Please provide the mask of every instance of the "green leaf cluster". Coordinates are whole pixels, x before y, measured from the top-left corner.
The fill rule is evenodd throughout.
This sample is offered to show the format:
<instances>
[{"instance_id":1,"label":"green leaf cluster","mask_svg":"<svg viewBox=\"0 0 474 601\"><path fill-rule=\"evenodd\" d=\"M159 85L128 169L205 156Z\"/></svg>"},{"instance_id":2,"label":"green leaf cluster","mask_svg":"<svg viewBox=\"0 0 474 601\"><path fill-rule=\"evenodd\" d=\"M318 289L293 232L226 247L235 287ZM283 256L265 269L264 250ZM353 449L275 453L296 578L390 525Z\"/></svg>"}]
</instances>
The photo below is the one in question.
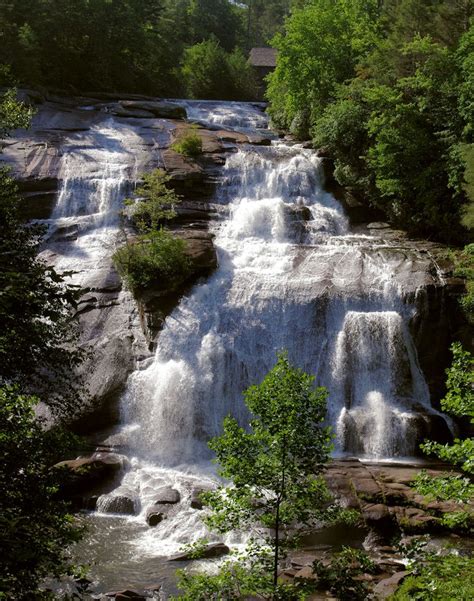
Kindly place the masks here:
<instances>
[{"instance_id":1,"label":"green leaf cluster","mask_svg":"<svg viewBox=\"0 0 474 601\"><path fill-rule=\"evenodd\" d=\"M67 505L63 502L58 494L60 475L50 467L74 448L75 440L71 435L56 428L46 429L33 410L40 399L21 394L18 388L3 385L0 389L0 452L2 459L0 474L0 485L2 492L0 499L0 598L13 601L48 598L47 593L42 593L37 589L46 575L59 577L71 571L73 567L67 548L81 537L81 530L75 523Z\"/></svg>"},{"instance_id":2,"label":"green leaf cluster","mask_svg":"<svg viewBox=\"0 0 474 601\"><path fill-rule=\"evenodd\" d=\"M171 146L171 149L184 156L190 158L194 158L200 156L202 153L202 137L193 129L184 132Z\"/></svg>"},{"instance_id":3,"label":"green leaf cluster","mask_svg":"<svg viewBox=\"0 0 474 601\"><path fill-rule=\"evenodd\" d=\"M186 95L191 98L204 99L235 100L250 100L256 97L256 85L252 69L242 51L238 48L227 53L216 38L212 38L189 47L184 52L180 71Z\"/></svg>"},{"instance_id":4,"label":"green leaf cluster","mask_svg":"<svg viewBox=\"0 0 474 601\"><path fill-rule=\"evenodd\" d=\"M472 0L461 0L454 5L450 0L430 1L421 4L415 0L355 1L308 0L301 9L293 11L286 23L284 35L277 35L273 42L279 51L277 70L270 76L268 93L271 115L277 124L304 138L312 137L315 146L324 148L334 159L336 179L361 201L383 210L392 222L414 233L436 236L449 241L462 240L469 225L472 198L473 97L474 31L472 21L474 10Z\"/></svg>"},{"instance_id":5,"label":"green leaf cluster","mask_svg":"<svg viewBox=\"0 0 474 601\"><path fill-rule=\"evenodd\" d=\"M176 238L168 231L161 229L140 237L132 242L128 242L114 253L113 260L116 268L130 290L138 296L151 287L157 288L164 287L175 287L183 283L187 278L190 272L189 260L185 252L185 241Z\"/></svg>"},{"instance_id":6,"label":"green leaf cluster","mask_svg":"<svg viewBox=\"0 0 474 601\"><path fill-rule=\"evenodd\" d=\"M455 474L448 474L434 478L423 469L415 478L413 485L417 492L422 495L438 501L442 501L455 500L460 503L469 502L474 496L474 485L471 481L470 478Z\"/></svg>"},{"instance_id":7,"label":"green leaf cluster","mask_svg":"<svg viewBox=\"0 0 474 601\"><path fill-rule=\"evenodd\" d=\"M334 504L321 474L328 459L331 448L331 432L324 424L327 395L326 389L314 386L314 378L291 364L286 353L280 353L275 365L259 385L249 387L244 393L245 402L252 415L248 428L241 427L236 419L229 416L224 421L222 434L210 441L209 446L215 453L220 475L231 483L201 496L209 512L203 520L213 530L222 533L234 530L245 530L252 533L252 537L244 553L224 563L217 575L181 573L180 586L184 593L179 599L239 599L260 594L263 598L297 600L306 598L314 583L303 581L288 585L278 581L279 565L288 550L296 545L300 535L309 530L319 521L336 521L345 517L352 519L353 515L346 515Z\"/></svg>"},{"instance_id":8,"label":"green leaf cluster","mask_svg":"<svg viewBox=\"0 0 474 601\"><path fill-rule=\"evenodd\" d=\"M185 252L186 246L185 241L174 237L171 233L163 228L163 223L176 217L175 207L182 200L169 185L170 178L162 169L157 169L142 176L142 183L135 189L134 198L125 200L126 208L124 215L129 217L138 234L136 238L127 240L125 244L116 250L112 258L118 272L135 296L139 296L151 287L159 289L161 287L174 288L182 284L188 278L190 271L190 261Z\"/></svg>"},{"instance_id":9,"label":"green leaf cluster","mask_svg":"<svg viewBox=\"0 0 474 601\"><path fill-rule=\"evenodd\" d=\"M453 361L451 367L446 370L447 376L447 393L441 402L441 406L444 411L459 417L467 416L474 424L474 375L473 368L474 360L469 352L464 350L460 343L455 343L450 347L453 354ZM427 455L434 455L445 461L459 466L469 474L474 474L474 438L468 438L462 439L456 438L452 444L442 444L431 441L427 441L420 446Z\"/></svg>"},{"instance_id":10,"label":"green leaf cluster","mask_svg":"<svg viewBox=\"0 0 474 601\"><path fill-rule=\"evenodd\" d=\"M129 209L125 212L132 220L134 225L141 234L146 234L159 229L163 222L174 218L176 214L175 208L182 200L169 185L170 177L163 169L156 169L148 173L142 174L142 183L134 189L134 195L132 199L127 199L123 202Z\"/></svg>"},{"instance_id":11,"label":"green leaf cluster","mask_svg":"<svg viewBox=\"0 0 474 601\"><path fill-rule=\"evenodd\" d=\"M363 574L367 574L375 573L377 567L374 563L364 551L350 547L344 547L341 552L336 553L329 565L317 560L313 565L314 572L318 577L318 586L322 586L336 595L338 599L345 599L353 601L364 601L368 598L369 590L367 582L362 580L357 580L357 576Z\"/></svg>"},{"instance_id":12,"label":"green leaf cluster","mask_svg":"<svg viewBox=\"0 0 474 601\"><path fill-rule=\"evenodd\" d=\"M63 418L70 418L78 404L82 381L74 372L84 355L75 345L77 339L74 317L80 292L66 283L67 275L61 275L38 259L37 254L40 247L43 230L37 226L25 224L20 217L20 200L17 188L6 169L0 169L0 456L0 598L13 601L51 598L50 594L38 588L45 575L60 576L73 570L67 549L81 534L58 494L61 477L51 466L71 451L77 441L70 434L43 422L35 412L40 401L49 406L57 423ZM5 94L0 102L0 131L27 125L31 113L25 106L17 102L13 91Z\"/></svg>"},{"instance_id":13,"label":"green leaf cluster","mask_svg":"<svg viewBox=\"0 0 474 601\"><path fill-rule=\"evenodd\" d=\"M474 597L474 559L461 555L449 554L440 556L432 555L424 562L418 565L418 569L415 574L405 579L394 595L390 597L391 601L444 601L451 600L468 601Z\"/></svg>"}]
</instances>

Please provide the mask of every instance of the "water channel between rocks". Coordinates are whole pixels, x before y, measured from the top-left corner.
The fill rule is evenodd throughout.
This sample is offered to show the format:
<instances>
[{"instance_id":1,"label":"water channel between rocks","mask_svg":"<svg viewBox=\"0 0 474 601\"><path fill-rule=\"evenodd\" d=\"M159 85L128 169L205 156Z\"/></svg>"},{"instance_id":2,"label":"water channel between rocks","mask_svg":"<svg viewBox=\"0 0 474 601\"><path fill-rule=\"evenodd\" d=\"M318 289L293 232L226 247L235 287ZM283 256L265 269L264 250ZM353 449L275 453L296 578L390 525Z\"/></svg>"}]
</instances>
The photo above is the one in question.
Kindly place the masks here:
<instances>
[{"instance_id":1,"label":"water channel between rocks","mask_svg":"<svg viewBox=\"0 0 474 601\"><path fill-rule=\"evenodd\" d=\"M381 460L412 457L421 430L436 412L431 408L428 388L421 370L408 325L415 307L404 301L396 273L406 256L401 250L377 238L353 234L341 204L323 188L322 160L311 150L275 139L270 146L246 145L228 155L213 201L218 217L210 224L220 265L210 277L194 286L167 318L158 339L156 353L145 368L132 372L121 401L121 426L104 443L121 448L131 461L119 488L98 499L98 512L86 518L91 530L76 551L78 559L93 563L91 573L101 590L163 582L165 591L173 590L175 564L167 563L166 556L205 534L199 511L190 507L193 486L213 484L214 474L206 442L219 432L223 418L230 412L245 424L249 417L242 400L242 391L251 384L258 383L275 362L276 352L287 348L291 361L312 374L329 390L328 419L335 433L335 454ZM95 127L92 146L84 151L79 138L62 157L61 190L50 222L65 230L73 217L77 238L71 251L66 239L55 243L57 268L79 270L78 283L93 270L109 269L110 255L118 234L118 211L129 186L137 174L133 149L140 146L133 129L110 120ZM186 103L188 118L210 127L256 133L268 126L260 107L242 103ZM167 519L151 529L144 519L158 489L165 485L178 490L181 499ZM119 517L110 513L120 496L132 500L137 516ZM85 151L95 168L81 175ZM352 543L362 534L353 532L347 535ZM242 542L236 535L228 543Z\"/></svg>"}]
</instances>

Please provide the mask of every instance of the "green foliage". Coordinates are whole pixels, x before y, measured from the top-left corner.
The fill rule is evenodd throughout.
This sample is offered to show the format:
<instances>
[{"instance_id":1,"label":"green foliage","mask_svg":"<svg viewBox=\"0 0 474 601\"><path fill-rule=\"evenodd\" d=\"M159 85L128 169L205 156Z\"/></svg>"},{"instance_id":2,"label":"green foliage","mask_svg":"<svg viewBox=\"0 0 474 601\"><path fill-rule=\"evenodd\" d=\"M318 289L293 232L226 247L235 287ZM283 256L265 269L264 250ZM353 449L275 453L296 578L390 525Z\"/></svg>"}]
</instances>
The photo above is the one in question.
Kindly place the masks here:
<instances>
[{"instance_id":1,"label":"green foliage","mask_svg":"<svg viewBox=\"0 0 474 601\"><path fill-rule=\"evenodd\" d=\"M203 99L218 99L223 100L234 99L252 100L255 96L256 90L252 70L246 59L240 50L236 49L232 53L226 52L215 37L185 49L181 70L181 74L187 95L192 98Z\"/></svg>"},{"instance_id":2,"label":"green foliage","mask_svg":"<svg viewBox=\"0 0 474 601\"><path fill-rule=\"evenodd\" d=\"M312 124L321 111L333 98L337 84L353 76L357 61L370 46L374 34L376 1L364 0L312 0L305 3L302 8L295 9L286 23L284 35L277 34L272 43L279 51L277 67L275 71L269 78L268 96L271 102L270 113L274 121L280 126L291 128L293 121L306 113L308 126ZM303 127L300 133L308 135L308 130Z\"/></svg>"},{"instance_id":3,"label":"green foliage","mask_svg":"<svg viewBox=\"0 0 474 601\"><path fill-rule=\"evenodd\" d=\"M2 95L0 95L0 139L6 137L9 131L13 129L28 127L32 116L32 110L16 99L16 91L13 89L9 89Z\"/></svg>"},{"instance_id":4,"label":"green foliage","mask_svg":"<svg viewBox=\"0 0 474 601\"><path fill-rule=\"evenodd\" d=\"M266 594L273 599L303 599L306 585L286 586L277 581L278 565L288 548L294 546L299 534L319 520L336 521L341 515L338 508L330 504L331 498L321 473L331 450L331 437L329 429L323 426L326 408L327 391L323 388L314 388L314 378L291 365L286 354L281 352L274 367L259 385L248 388L244 394L246 404L252 414L248 431L243 428L230 416L224 419L224 433L210 442L209 446L216 454L216 461L220 467L219 473L223 478L231 480L232 484L201 495L211 512L203 520L213 530L222 533L236 529L250 529L255 535L244 555L226 564L217 576L199 575L185 575L181 580L181 587L186 591L182 599L221 598L214 596L222 585L228 593L229 599L242 598L237 591L242 587L249 594Z\"/></svg>"},{"instance_id":5,"label":"green foliage","mask_svg":"<svg viewBox=\"0 0 474 601\"><path fill-rule=\"evenodd\" d=\"M471 423L474 423L474 360L469 352L464 350L459 342L453 344L451 348L453 359L451 366L446 370L447 378L447 394L441 401L441 406L444 411L459 417L467 416L471 419Z\"/></svg>"},{"instance_id":6,"label":"green foliage","mask_svg":"<svg viewBox=\"0 0 474 601\"><path fill-rule=\"evenodd\" d=\"M474 244L469 244L461 250L451 248L447 255L454 265L454 269L453 276L465 278L466 293L460 297L459 302L469 322L474 323Z\"/></svg>"},{"instance_id":7,"label":"green foliage","mask_svg":"<svg viewBox=\"0 0 474 601\"><path fill-rule=\"evenodd\" d=\"M453 354L453 361L451 367L446 370L447 376L447 393L440 403L443 410L459 417L467 415L474 424L474 397L473 386L474 378L473 365L474 361L469 351L464 351L460 343L455 343L450 347ZM458 465L465 471L470 474L474 473L474 438L467 438L463 440L456 438L452 445L436 443L431 441L426 442L421 445L422 450L429 455L434 455L445 461Z\"/></svg>"},{"instance_id":8,"label":"green foliage","mask_svg":"<svg viewBox=\"0 0 474 601\"><path fill-rule=\"evenodd\" d=\"M156 169L148 173L142 175L143 183L136 188L134 192L134 199L125 199L125 205L129 207L128 213L131 217L135 226L141 234L158 229L163 221L173 219L176 215L174 207L181 202L180 197L167 185L171 178L161 169Z\"/></svg>"},{"instance_id":9,"label":"green foliage","mask_svg":"<svg viewBox=\"0 0 474 601\"><path fill-rule=\"evenodd\" d=\"M42 229L24 224L19 215L19 198L17 189L7 170L0 169L0 452L2 459L0 467L0 598L14 601L49 598L49 594L38 591L38 585L46 575L59 576L72 569L66 547L79 538L80 532L75 526L66 506L58 497L59 475L50 467L65 453L69 452L76 441L71 435L44 423L34 412L40 398L27 394L33 391L50 407L56 419L73 416L82 382L73 372L83 358L83 352L73 346L77 339L73 318L79 296L79 290L65 284L65 278L38 260L37 255L41 242ZM17 102L13 91L3 95L0 113L0 130L4 135L12 127L27 126L31 113L25 106Z\"/></svg>"},{"instance_id":10,"label":"green foliage","mask_svg":"<svg viewBox=\"0 0 474 601\"><path fill-rule=\"evenodd\" d=\"M326 588L336 595L338 599L356 601L365 601L368 597L369 589L366 581L357 580L356 577L365 573L374 573L376 566L365 552L351 547L344 547L342 551L336 554L328 566L317 560L313 565L314 572L318 577L318 585Z\"/></svg>"},{"instance_id":11,"label":"green foliage","mask_svg":"<svg viewBox=\"0 0 474 601\"><path fill-rule=\"evenodd\" d=\"M39 399L21 394L16 387L4 386L0 389L0 452L2 459L0 474L0 485L2 492L0 500L0 539L1 543L0 564L0 598L14 601L47 598L36 589L46 575L59 576L72 569L67 549L70 544L78 540L81 532L75 525L66 505L58 497L59 474L50 467L70 450L75 441L70 436L56 429L46 429L35 415L34 408Z\"/></svg>"},{"instance_id":12,"label":"green foliage","mask_svg":"<svg viewBox=\"0 0 474 601\"><path fill-rule=\"evenodd\" d=\"M172 144L171 149L178 153L190 158L194 158L202 154L202 138L194 129L190 129L190 130L181 135L177 141Z\"/></svg>"},{"instance_id":13,"label":"green foliage","mask_svg":"<svg viewBox=\"0 0 474 601\"><path fill-rule=\"evenodd\" d=\"M454 474L448 474L434 478L423 469L417 476L413 482L413 486L419 494L423 495L438 501L457 500L459 503L468 502L474 497L474 486L469 478Z\"/></svg>"},{"instance_id":14,"label":"green foliage","mask_svg":"<svg viewBox=\"0 0 474 601\"><path fill-rule=\"evenodd\" d=\"M449 529L456 530L468 530L474 522L472 514L466 511L458 511L456 512L448 512L444 513L440 521L442 525Z\"/></svg>"},{"instance_id":15,"label":"green foliage","mask_svg":"<svg viewBox=\"0 0 474 601\"><path fill-rule=\"evenodd\" d=\"M101 91L141 93L169 97L182 95L183 89L178 68L186 48L214 38L227 54L239 46L244 50L245 22L245 9L238 3L221 0L43 0L11 0L2 7L2 60L11 65L13 75L22 85L51 87L74 91Z\"/></svg>"},{"instance_id":16,"label":"green foliage","mask_svg":"<svg viewBox=\"0 0 474 601\"><path fill-rule=\"evenodd\" d=\"M185 241L175 238L165 230L161 229L139 237L135 242L128 242L114 253L113 260L118 272L124 280L127 286L135 295L139 295L151 286L176 287L186 280L190 271L189 259L185 253Z\"/></svg>"},{"instance_id":17,"label":"green foliage","mask_svg":"<svg viewBox=\"0 0 474 601\"><path fill-rule=\"evenodd\" d=\"M450 554L441 556L432 556L424 563L418 564L419 568L413 575L406 578L391 599L393 601L468 601L474 597L474 558Z\"/></svg>"},{"instance_id":18,"label":"green foliage","mask_svg":"<svg viewBox=\"0 0 474 601\"><path fill-rule=\"evenodd\" d=\"M73 373L84 357L84 352L76 346L77 330L74 317L80 292L76 287L66 283L68 274L61 275L37 258L43 231L39 226L23 224L19 214L20 201L17 188L6 169L0 169L0 383L18 383L23 391L37 393L53 411L71 416L78 404L78 395L83 394L81 390L82 380Z\"/></svg>"},{"instance_id":19,"label":"green foliage","mask_svg":"<svg viewBox=\"0 0 474 601\"><path fill-rule=\"evenodd\" d=\"M130 290L138 296L150 287L177 287L186 280L190 272L190 263L185 251L186 245L184 241L176 238L161 226L164 221L174 218L176 214L174 207L182 200L168 185L170 178L163 170L157 169L142 176L143 183L135 189L134 198L125 200L127 207L125 214L130 217L139 234L135 240L129 240L113 254L113 260L116 268Z\"/></svg>"},{"instance_id":20,"label":"green foliage","mask_svg":"<svg viewBox=\"0 0 474 601\"><path fill-rule=\"evenodd\" d=\"M460 0L455 8L447 1L421 3L411 0L378 2L309 0L302 9L293 11L286 24L286 36L276 36L274 43L279 51L278 65L269 85L270 112L276 123L305 138L311 132L314 144L329 151L335 161L335 177L342 185L351 187L358 197L383 210L391 221L413 232L455 241L464 238L463 226L469 226L472 179L472 152L474 89L474 26L469 24L473 13L471 0Z\"/></svg>"}]
</instances>

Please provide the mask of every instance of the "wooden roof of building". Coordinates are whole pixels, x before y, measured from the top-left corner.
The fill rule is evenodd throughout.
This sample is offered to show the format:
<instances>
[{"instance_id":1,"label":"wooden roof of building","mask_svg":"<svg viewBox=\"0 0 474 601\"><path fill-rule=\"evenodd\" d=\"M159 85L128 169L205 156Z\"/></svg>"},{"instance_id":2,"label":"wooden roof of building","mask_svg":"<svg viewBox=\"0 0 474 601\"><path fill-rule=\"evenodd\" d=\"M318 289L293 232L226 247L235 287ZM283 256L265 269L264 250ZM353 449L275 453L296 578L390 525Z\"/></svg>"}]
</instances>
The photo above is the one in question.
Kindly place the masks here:
<instances>
[{"instance_id":1,"label":"wooden roof of building","mask_svg":"<svg viewBox=\"0 0 474 601\"><path fill-rule=\"evenodd\" d=\"M251 65L257 67L276 67L277 53L276 48L266 47L251 48L249 60Z\"/></svg>"}]
</instances>

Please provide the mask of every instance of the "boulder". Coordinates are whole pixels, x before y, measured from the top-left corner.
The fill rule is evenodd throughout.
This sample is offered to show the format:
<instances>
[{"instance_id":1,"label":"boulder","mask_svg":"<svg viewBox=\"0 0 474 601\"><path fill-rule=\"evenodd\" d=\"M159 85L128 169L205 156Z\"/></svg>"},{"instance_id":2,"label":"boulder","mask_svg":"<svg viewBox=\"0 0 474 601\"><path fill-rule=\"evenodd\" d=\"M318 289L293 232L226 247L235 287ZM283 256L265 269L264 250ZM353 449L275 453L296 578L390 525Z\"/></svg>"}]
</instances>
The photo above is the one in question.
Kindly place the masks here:
<instances>
[{"instance_id":1,"label":"boulder","mask_svg":"<svg viewBox=\"0 0 474 601\"><path fill-rule=\"evenodd\" d=\"M163 511L160 511L158 506L151 506L147 511L146 516L146 520L149 526L154 527L160 523L165 519L166 515Z\"/></svg>"},{"instance_id":2,"label":"boulder","mask_svg":"<svg viewBox=\"0 0 474 601\"><path fill-rule=\"evenodd\" d=\"M129 100L124 100L119 103L123 109L131 109L148 112L152 114L152 116L168 119L186 119L187 115L185 108L177 104L169 102L163 101L130 100Z\"/></svg>"},{"instance_id":3,"label":"boulder","mask_svg":"<svg viewBox=\"0 0 474 601\"><path fill-rule=\"evenodd\" d=\"M206 546L202 553L201 558L215 558L220 557L229 553L230 551L229 547L223 543L211 543ZM189 551L187 552L179 553L169 558L169 561L185 561L193 559L191 556L193 551Z\"/></svg>"},{"instance_id":4,"label":"boulder","mask_svg":"<svg viewBox=\"0 0 474 601\"><path fill-rule=\"evenodd\" d=\"M382 580L376 584L373 591L375 598L381 600L386 599L392 596L395 592L404 578L409 575L409 571L401 571L397 572L390 577Z\"/></svg>"},{"instance_id":5,"label":"boulder","mask_svg":"<svg viewBox=\"0 0 474 601\"><path fill-rule=\"evenodd\" d=\"M121 591L113 591L105 593L105 596L108 597L113 598L119 601L131 600L138 601L145 601L147 597L142 593L130 589L126 589Z\"/></svg>"},{"instance_id":6,"label":"boulder","mask_svg":"<svg viewBox=\"0 0 474 601\"><path fill-rule=\"evenodd\" d=\"M155 500L155 505L164 504L174 504L179 503L180 499L180 495L178 491L169 486L165 486L160 488L156 491Z\"/></svg>"},{"instance_id":7,"label":"boulder","mask_svg":"<svg viewBox=\"0 0 474 601\"><path fill-rule=\"evenodd\" d=\"M121 473L128 468L129 462L125 456L114 453L101 452L97 452L88 457L78 457L77 459L64 461L57 463L54 468L66 471L64 482L61 488L62 493L68 497L90 493L99 487L103 488L115 484Z\"/></svg>"},{"instance_id":8,"label":"boulder","mask_svg":"<svg viewBox=\"0 0 474 601\"><path fill-rule=\"evenodd\" d=\"M125 515L135 515L138 513L137 508L137 504L134 498L131 497L124 494L118 494L114 495L110 495L100 498L97 505L98 510L104 513L109 513Z\"/></svg>"},{"instance_id":9,"label":"boulder","mask_svg":"<svg viewBox=\"0 0 474 601\"><path fill-rule=\"evenodd\" d=\"M204 486L200 485L193 488L191 494L191 507L195 509L199 509L199 510L203 509L203 503L201 499L202 493L208 492L213 489L209 486Z\"/></svg>"}]
</instances>

